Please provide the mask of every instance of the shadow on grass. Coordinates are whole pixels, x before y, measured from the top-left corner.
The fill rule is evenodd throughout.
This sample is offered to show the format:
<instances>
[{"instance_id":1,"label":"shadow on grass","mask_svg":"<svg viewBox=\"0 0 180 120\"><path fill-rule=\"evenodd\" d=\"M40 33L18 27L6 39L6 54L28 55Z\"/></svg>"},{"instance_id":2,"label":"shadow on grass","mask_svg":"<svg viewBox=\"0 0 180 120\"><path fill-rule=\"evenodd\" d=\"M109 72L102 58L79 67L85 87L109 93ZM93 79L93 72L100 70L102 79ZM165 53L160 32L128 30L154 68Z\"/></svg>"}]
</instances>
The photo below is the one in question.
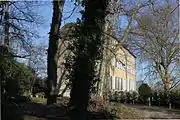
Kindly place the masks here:
<instances>
[{"instance_id":1,"label":"shadow on grass","mask_svg":"<svg viewBox=\"0 0 180 120\"><path fill-rule=\"evenodd\" d=\"M16 104L10 106L6 106L6 113L3 120L68 120L67 111L66 106L59 104L53 104L48 106L44 104L32 102L25 102L27 103L22 103L18 105L14 105ZM112 116L106 116L106 114L105 113L93 112L87 112L87 120L98 119L111 119L114 117Z\"/></svg>"}]
</instances>

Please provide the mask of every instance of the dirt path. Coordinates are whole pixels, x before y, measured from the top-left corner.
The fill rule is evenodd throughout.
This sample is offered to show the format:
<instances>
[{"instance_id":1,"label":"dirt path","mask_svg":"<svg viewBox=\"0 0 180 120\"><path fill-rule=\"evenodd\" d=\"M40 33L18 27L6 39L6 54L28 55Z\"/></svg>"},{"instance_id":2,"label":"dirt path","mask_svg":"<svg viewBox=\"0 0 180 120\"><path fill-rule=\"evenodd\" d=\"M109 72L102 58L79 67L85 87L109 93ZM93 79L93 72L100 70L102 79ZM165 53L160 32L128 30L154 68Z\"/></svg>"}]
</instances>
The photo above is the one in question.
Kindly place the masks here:
<instances>
[{"instance_id":1,"label":"dirt path","mask_svg":"<svg viewBox=\"0 0 180 120\"><path fill-rule=\"evenodd\" d=\"M139 111L142 113L143 113L144 116L142 117L146 118L150 118L154 119L152 118L161 119L180 119L180 110L174 109L169 110L168 108L161 107L151 106L135 105L131 105L127 104L129 105L126 104L125 106L137 109Z\"/></svg>"}]
</instances>

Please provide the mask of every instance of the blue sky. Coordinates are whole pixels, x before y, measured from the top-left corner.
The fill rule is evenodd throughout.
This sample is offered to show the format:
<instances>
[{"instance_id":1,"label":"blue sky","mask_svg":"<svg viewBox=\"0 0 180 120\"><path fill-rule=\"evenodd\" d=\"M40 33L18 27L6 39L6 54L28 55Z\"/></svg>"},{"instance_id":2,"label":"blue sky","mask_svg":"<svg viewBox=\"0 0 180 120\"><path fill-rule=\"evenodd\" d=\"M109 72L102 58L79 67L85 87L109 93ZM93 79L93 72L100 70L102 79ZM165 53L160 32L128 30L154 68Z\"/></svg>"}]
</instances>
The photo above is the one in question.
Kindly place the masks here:
<instances>
[{"instance_id":1,"label":"blue sky","mask_svg":"<svg viewBox=\"0 0 180 120\"><path fill-rule=\"evenodd\" d=\"M44 20L44 25L39 28L37 29L39 29L39 33L41 36L40 40L38 40L38 43L45 42L46 45L48 45L48 39L49 35L48 34L50 30L50 26L52 18L52 12L53 14L52 7L52 3L48 2L50 4L41 7L39 10L40 14L43 16ZM71 22L75 22L78 17L80 18L81 16L79 12L79 10L82 8L78 7L77 7L71 16L72 17L67 18L69 19L64 19L66 18L71 14L73 9L74 9L75 6L74 6L73 2L69 1L71 0L66 0L65 5L63 11L63 16L62 20L63 19L61 24L61 28L64 24Z\"/></svg>"}]
</instances>

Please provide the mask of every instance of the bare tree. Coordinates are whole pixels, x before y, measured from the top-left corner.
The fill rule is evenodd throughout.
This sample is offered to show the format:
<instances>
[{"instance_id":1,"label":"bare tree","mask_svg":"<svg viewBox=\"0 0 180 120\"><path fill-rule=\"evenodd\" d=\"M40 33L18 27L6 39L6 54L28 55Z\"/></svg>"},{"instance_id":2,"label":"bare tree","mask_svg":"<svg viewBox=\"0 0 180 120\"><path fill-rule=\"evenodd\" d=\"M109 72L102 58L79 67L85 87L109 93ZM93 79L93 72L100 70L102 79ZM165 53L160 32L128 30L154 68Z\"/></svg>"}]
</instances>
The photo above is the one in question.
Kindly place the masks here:
<instances>
[{"instance_id":1,"label":"bare tree","mask_svg":"<svg viewBox=\"0 0 180 120\"><path fill-rule=\"evenodd\" d=\"M1 6L1 20L0 29L3 34L1 34L1 38L2 38L5 44L11 52L13 57L17 57L22 58L28 57L31 51L30 52L32 43L33 45L33 40L37 39L38 35L38 33L36 30L36 26L38 26L42 24L42 16L37 12L40 5L40 3L39 2L23 1L25 2L15 1L4 1L2 5Z\"/></svg>"},{"instance_id":2,"label":"bare tree","mask_svg":"<svg viewBox=\"0 0 180 120\"><path fill-rule=\"evenodd\" d=\"M39 13L40 7L45 6L49 4L48 2L26 1L1 1L0 4L0 18L1 16L0 23L0 31L2 34L0 35L1 45L1 46L6 49L3 50L8 50L8 55L7 53L2 55L4 57L12 57L15 59L20 60L27 63L32 66L34 70L39 71L43 71L41 70L40 70L44 64L44 59L42 59L45 55L45 46L36 44L34 43L40 36L39 32L36 29L42 26L43 26L45 22L42 15Z\"/></svg>"},{"instance_id":3,"label":"bare tree","mask_svg":"<svg viewBox=\"0 0 180 120\"><path fill-rule=\"evenodd\" d=\"M133 29L132 28L130 33L132 34L130 39L127 43L134 51L136 54L140 56L142 61L144 61L148 62L148 71L147 69L149 75L158 75L161 79L164 85L164 90L166 91L170 90L173 78L179 79L180 78L176 78L175 71L179 71L179 52L180 48L179 39L179 34L178 13L177 9L173 8L172 5L168 4L164 4L163 6L154 7L148 9L148 12L142 14L141 16L136 18L137 22L137 26Z\"/></svg>"}]
</instances>

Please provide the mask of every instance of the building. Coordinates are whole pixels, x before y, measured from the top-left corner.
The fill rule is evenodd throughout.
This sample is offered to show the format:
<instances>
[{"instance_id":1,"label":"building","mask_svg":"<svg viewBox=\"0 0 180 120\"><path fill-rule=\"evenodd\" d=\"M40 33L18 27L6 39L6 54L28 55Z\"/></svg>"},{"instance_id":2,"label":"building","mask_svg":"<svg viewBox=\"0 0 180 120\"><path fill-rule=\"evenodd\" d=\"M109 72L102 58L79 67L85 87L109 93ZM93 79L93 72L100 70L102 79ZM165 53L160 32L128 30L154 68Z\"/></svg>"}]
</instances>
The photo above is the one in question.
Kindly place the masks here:
<instances>
[{"instance_id":1,"label":"building","mask_svg":"<svg viewBox=\"0 0 180 120\"><path fill-rule=\"evenodd\" d=\"M124 46L117 51L116 55L117 56L112 59L112 67L110 69L110 77L111 75L110 84L110 90L113 91L135 91L136 89L136 57Z\"/></svg>"},{"instance_id":2,"label":"building","mask_svg":"<svg viewBox=\"0 0 180 120\"><path fill-rule=\"evenodd\" d=\"M116 55L117 56L113 56L111 60L111 64L109 68L108 73L108 74L110 77L110 79L107 79L104 74L106 74L108 72L103 72L101 73L103 77L99 77L103 79L101 79L100 84L98 84L99 92L100 90L99 94L102 95L102 92L105 86L105 80L107 84L108 83L109 90L113 92L114 91L135 91L136 89L136 57L128 50L126 46L122 46L117 50ZM64 70L63 62L65 62L64 59L65 54L71 54L71 51L66 50L67 46L73 42L69 41L73 39L73 38L68 37L71 36L73 32L73 28L74 24L72 23L68 23L70 24L67 24L61 28L60 33L61 36L59 42L59 51L58 70L57 74L58 78L58 82L61 87L60 88L60 92L61 92L65 89L63 88L68 88L66 82L68 80L64 80L63 77L64 76L66 71L62 71ZM118 43L118 42L114 40L109 40L111 41L110 46L112 47ZM69 96L70 90L67 89L67 90L64 95L67 96ZM107 37L108 39L110 38L108 37Z\"/></svg>"}]
</instances>

